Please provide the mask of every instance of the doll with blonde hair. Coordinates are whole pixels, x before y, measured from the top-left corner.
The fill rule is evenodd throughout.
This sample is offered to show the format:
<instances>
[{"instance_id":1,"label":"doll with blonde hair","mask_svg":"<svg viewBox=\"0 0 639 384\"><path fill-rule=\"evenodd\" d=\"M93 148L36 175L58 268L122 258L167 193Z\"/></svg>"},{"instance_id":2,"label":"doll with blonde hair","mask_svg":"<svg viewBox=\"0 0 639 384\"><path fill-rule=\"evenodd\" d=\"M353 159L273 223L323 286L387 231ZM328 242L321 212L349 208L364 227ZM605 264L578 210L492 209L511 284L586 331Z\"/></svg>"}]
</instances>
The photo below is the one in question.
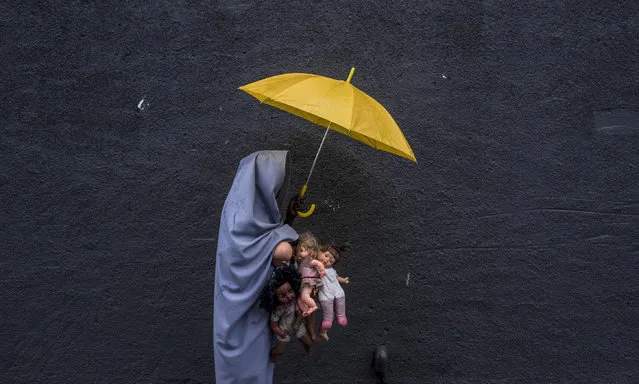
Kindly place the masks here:
<instances>
[{"instance_id":1,"label":"doll with blonde hair","mask_svg":"<svg viewBox=\"0 0 639 384\"><path fill-rule=\"evenodd\" d=\"M298 304L303 316L306 317L310 315L318 309L314 299L311 297L322 285L322 278L325 274L325 268L322 262L317 259L320 253L319 243L316 237L309 232L300 234L295 251L295 258L301 277L301 283L300 294L298 298Z\"/></svg>"}]
</instances>

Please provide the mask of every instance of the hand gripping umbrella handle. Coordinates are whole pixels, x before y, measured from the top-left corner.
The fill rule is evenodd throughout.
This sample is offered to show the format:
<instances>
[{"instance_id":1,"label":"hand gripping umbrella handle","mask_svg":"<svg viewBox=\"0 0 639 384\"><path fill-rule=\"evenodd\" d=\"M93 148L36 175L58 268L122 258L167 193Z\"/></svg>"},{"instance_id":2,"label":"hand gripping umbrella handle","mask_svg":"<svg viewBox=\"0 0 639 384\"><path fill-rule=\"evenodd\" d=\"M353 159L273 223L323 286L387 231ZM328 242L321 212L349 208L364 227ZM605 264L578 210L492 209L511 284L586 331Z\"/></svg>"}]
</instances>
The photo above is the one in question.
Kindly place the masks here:
<instances>
[{"instance_id":1,"label":"hand gripping umbrella handle","mask_svg":"<svg viewBox=\"0 0 639 384\"><path fill-rule=\"evenodd\" d=\"M311 204L310 208L305 212L299 211L297 211L297 215L304 218L308 217L313 214L316 205L315 204ZM302 197L304 196L307 189L307 185L304 185L301 190L300 193L300 197Z\"/></svg>"}]
</instances>

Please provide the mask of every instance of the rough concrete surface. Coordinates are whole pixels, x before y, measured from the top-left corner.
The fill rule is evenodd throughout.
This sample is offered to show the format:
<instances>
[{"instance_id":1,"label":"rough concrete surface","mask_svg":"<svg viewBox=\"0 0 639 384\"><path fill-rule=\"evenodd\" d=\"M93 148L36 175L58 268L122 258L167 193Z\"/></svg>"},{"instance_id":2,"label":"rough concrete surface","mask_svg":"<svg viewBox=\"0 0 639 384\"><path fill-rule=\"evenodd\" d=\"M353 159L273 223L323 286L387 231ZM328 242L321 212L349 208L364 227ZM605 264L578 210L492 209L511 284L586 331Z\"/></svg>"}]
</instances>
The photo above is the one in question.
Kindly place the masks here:
<instances>
[{"instance_id":1,"label":"rough concrete surface","mask_svg":"<svg viewBox=\"0 0 639 384\"><path fill-rule=\"evenodd\" d=\"M353 83L386 106L414 149L418 164L370 148L339 134L330 134L309 189L309 200L318 204L317 214L297 222L296 230L312 230L324 240L350 241L355 252L338 267L352 282L347 288L348 327L332 329L330 343L319 344L312 358L303 357L300 345L293 345L276 369L276 383L374 383L370 369L373 348L384 343L390 355L387 383L639 383L639 168L639 54L638 1L317 1L220 1L209 2L9 1L0 5L0 95L0 255L1 321L0 383L213 383L212 300L216 238L220 211L240 158L259 149L289 149L293 158L293 186L302 185L323 132L317 126L260 103L237 89L240 85L285 72L306 72L344 79L355 65Z\"/></svg>"}]
</instances>

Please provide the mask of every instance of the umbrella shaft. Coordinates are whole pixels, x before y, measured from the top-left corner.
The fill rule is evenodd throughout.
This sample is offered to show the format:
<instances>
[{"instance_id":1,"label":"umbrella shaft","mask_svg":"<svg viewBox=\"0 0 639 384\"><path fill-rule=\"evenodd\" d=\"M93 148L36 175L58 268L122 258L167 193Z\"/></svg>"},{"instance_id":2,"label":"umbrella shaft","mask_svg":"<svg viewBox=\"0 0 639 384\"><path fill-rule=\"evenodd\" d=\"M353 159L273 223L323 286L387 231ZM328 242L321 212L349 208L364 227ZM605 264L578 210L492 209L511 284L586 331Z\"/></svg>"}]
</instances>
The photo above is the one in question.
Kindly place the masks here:
<instances>
[{"instance_id":1,"label":"umbrella shaft","mask_svg":"<svg viewBox=\"0 0 639 384\"><path fill-rule=\"evenodd\" d=\"M330 125L333 123L329 123L329 124L324 135L313 163L307 179L305 185L308 186L310 179L314 169L321 150L324 143L326 139L328 133L330 129Z\"/></svg>"}]
</instances>

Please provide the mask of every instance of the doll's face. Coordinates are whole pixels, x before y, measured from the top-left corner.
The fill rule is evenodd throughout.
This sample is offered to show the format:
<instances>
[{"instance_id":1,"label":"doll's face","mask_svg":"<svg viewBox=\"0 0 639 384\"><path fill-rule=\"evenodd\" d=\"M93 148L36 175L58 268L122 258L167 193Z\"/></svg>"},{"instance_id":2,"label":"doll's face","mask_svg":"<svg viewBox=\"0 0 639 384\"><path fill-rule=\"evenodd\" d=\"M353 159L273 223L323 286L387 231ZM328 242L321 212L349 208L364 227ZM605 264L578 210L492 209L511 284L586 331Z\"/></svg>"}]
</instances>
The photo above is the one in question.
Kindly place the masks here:
<instances>
[{"instance_id":1,"label":"doll's face","mask_svg":"<svg viewBox=\"0 0 639 384\"><path fill-rule=\"evenodd\" d=\"M297 260L301 260L305 259L310 256L310 252L309 248L305 245L303 244L299 244L296 248L296 258Z\"/></svg>"},{"instance_id":2,"label":"doll's face","mask_svg":"<svg viewBox=\"0 0 639 384\"><path fill-rule=\"evenodd\" d=\"M296 295L290 284L291 283L286 282L278 288L276 290L276 296L278 301L282 304L288 304L294 300Z\"/></svg>"},{"instance_id":3,"label":"doll's face","mask_svg":"<svg viewBox=\"0 0 639 384\"><path fill-rule=\"evenodd\" d=\"M326 267L330 267L334 264L334 259L331 253L327 251L325 252L321 252L318 257L318 260Z\"/></svg>"}]
</instances>

